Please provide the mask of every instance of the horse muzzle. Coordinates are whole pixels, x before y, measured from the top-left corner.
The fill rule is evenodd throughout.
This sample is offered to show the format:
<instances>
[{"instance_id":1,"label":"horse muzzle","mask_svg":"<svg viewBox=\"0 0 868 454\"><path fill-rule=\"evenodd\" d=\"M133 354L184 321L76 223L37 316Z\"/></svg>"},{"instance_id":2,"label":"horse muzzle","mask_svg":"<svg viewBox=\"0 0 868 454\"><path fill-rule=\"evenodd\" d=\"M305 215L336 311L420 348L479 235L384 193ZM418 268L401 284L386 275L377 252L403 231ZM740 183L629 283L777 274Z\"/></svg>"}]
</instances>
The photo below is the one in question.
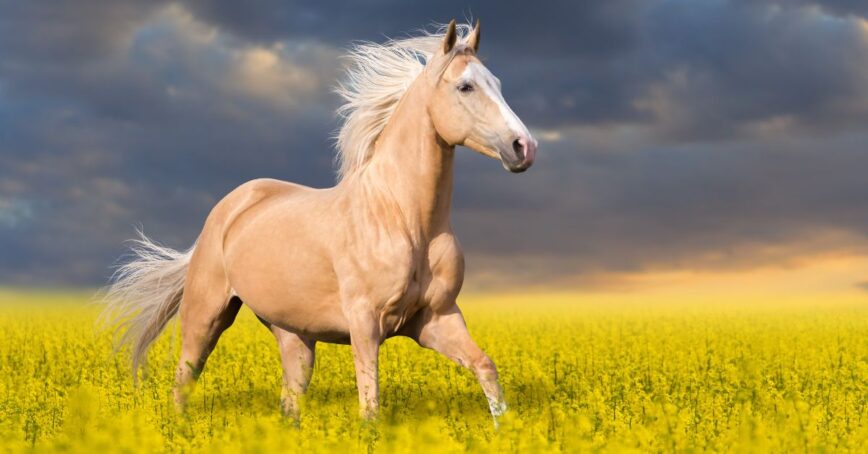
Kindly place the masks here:
<instances>
[{"instance_id":1,"label":"horse muzzle","mask_svg":"<svg viewBox=\"0 0 868 454\"><path fill-rule=\"evenodd\" d=\"M512 141L511 146L502 148L499 153L504 168L513 173L521 173L528 169L534 162L538 144L537 141L528 135L520 135Z\"/></svg>"}]
</instances>

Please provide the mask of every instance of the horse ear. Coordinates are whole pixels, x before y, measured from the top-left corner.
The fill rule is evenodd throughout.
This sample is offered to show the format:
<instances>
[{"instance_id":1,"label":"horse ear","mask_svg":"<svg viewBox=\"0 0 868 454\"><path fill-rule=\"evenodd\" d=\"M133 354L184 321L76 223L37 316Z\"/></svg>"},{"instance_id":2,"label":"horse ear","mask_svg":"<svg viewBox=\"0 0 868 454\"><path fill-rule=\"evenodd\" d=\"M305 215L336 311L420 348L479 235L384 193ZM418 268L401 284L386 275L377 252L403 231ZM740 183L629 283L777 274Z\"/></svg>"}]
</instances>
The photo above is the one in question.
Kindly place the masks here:
<instances>
[{"instance_id":1,"label":"horse ear","mask_svg":"<svg viewBox=\"0 0 868 454\"><path fill-rule=\"evenodd\" d=\"M444 37L442 49L444 54L448 54L453 48L455 44L457 39L456 28L456 22L453 18L447 26L447 30Z\"/></svg>"},{"instance_id":2,"label":"horse ear","mask_svg":"<svg viewBox=\"0 0 868 454\"><path fill-rule=\"evenodd\" d=\"M479 47L480 33L480 20L477 18L474 28L470 34L467 41L468 45L474 49L474 52L478 52Z\"/></svg>"}]
</instances>

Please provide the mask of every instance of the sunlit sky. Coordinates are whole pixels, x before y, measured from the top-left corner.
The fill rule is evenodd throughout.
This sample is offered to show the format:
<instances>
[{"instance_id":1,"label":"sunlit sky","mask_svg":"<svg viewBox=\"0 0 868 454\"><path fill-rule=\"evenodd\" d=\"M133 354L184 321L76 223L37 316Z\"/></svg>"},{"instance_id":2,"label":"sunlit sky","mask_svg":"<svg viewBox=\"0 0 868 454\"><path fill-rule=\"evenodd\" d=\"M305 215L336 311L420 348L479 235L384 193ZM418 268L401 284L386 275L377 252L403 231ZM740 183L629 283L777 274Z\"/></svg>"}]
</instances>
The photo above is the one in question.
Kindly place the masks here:
<instances>
[{"instance_id":1,"label":"sunlit sky","mask_svg":"<svg viewBox=\"0 0 868 454\"><path fill-rule=\"evenodd\" d=\"M755 296L868 296L868 1L690 1L504 2L306 2L302 5L281 1L180 3L94 0L64 3L0 2L0 286L92 286L104 283L136 225L166 245L184 249L193 242L212 204L240 183L256 177L274 177L319 187L334 184L332 135L339 124L333 112L339 101L331 90L342 75L342 54L351 41L398 37L432 23L478 16L483 24L481 56L502 82L505 98L541 141L537 163L527 174L509 175L496 162L463 149L458 151L453 223L467 255L469 290L562 289L603 294Z\"/></svg>"}]
</instances>

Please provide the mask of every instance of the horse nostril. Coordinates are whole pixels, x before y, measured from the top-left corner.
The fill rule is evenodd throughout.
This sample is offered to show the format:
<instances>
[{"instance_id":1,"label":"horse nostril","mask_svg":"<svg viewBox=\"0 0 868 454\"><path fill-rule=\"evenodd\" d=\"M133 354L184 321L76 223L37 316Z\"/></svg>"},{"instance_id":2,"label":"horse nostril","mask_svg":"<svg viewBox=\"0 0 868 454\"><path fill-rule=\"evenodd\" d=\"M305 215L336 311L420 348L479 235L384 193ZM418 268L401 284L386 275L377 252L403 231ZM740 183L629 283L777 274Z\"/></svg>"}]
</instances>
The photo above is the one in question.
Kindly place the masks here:
<instances>
[{"instance_id":1,"label":"horse nostril","mask_svg":"<svg viewBox=\"0 0 868 454\"><path fill-rule=\"evenodd\" d=\"M525 152L525 146L524 142L520 139L516 139L512 144L513 149L516 155L520 158L524 158Z\"/></svg>"}]
</instances>

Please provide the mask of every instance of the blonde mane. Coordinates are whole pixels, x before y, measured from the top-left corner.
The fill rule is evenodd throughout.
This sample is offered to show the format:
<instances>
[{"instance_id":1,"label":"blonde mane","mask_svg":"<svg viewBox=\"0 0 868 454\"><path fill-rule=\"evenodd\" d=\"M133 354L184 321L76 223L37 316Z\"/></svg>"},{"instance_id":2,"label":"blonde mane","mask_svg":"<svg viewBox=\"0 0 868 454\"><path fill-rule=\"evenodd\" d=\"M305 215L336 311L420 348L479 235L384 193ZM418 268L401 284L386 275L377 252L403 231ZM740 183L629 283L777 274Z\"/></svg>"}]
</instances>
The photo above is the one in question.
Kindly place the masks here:
<instances>
[{"instance_id":1,"label":"blonde mane","mask_svg":"<svg viewBox=\"0 0 868 454\"><path fill-rule=\"evenodd\" d=\"M338 175L340 180L362 168L374 152L374 144L388 122L401 98L411 84L423 71L427 63L441 44L445 34L445 26L439 26L435 32L420 31L419 35L397 40L389 40L384 43L362 42L354 44L347 55L349 62L345 81L338 85L336 92L345 101L336 111L344 121L336 136ZM458 42L464 42L472 29L469 24L459 24L457 28Z\"/></svg>"}]
</instances>

